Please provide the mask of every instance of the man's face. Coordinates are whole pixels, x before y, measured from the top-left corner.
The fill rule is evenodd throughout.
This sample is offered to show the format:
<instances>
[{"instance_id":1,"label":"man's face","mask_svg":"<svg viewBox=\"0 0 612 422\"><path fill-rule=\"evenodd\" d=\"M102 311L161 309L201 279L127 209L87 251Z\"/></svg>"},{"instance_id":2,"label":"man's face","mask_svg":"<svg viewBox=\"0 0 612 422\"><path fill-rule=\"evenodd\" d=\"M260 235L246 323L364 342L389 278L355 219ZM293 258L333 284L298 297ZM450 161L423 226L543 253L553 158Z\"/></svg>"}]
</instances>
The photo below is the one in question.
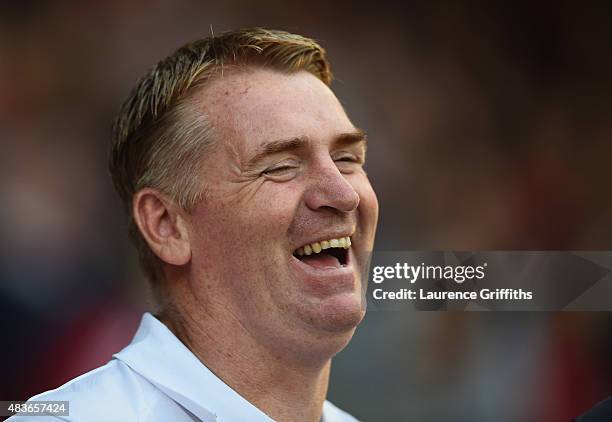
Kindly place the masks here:
<instances>
[{"instance_id":1,"label":"man's face","mask_svg":"<svg viewBox=\"0 0 612 422\"><path fill-rule=\"evenodd\" d=\"M191 215L190 237L195 290L204 312L219 318L235 318L254 337L274 344L280 341L337 338L347 341L364 314L363 278L368 252L372 250L378 214L377 198L362 167L365 156L365 141L360 131L354 127L331 90L310 73L304 72L288 75L266 69L250 69L225 75L204 88L199 110L208 116L218 143L203 165L203 178L208 194ZM343 247L346 238L350 238L351 247Z\"/></svg>"}]
</instances>

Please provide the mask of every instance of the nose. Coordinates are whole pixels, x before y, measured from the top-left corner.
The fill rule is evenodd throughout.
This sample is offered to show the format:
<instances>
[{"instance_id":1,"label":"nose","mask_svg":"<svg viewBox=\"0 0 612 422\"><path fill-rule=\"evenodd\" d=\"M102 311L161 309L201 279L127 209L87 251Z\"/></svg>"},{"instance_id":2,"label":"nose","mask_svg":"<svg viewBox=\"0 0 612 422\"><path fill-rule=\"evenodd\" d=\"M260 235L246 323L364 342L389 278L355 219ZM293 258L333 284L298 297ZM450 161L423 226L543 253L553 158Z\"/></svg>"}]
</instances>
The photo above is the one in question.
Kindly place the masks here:
<instances>
[{"instance_id":1,"label":"nose","mask_svg":"<svg viewBox=\"0 0 612 422\"><path fill-rule=\"evenodd\" d=\"M359 195L343 174L339 171L335 164L330 158L326 164L313 168L309 175L309 183L305 193L305 203L311 210L318 211L324 209L331 209L349 213L358 207L360 199Z\"/></svg>"}]
</instances>

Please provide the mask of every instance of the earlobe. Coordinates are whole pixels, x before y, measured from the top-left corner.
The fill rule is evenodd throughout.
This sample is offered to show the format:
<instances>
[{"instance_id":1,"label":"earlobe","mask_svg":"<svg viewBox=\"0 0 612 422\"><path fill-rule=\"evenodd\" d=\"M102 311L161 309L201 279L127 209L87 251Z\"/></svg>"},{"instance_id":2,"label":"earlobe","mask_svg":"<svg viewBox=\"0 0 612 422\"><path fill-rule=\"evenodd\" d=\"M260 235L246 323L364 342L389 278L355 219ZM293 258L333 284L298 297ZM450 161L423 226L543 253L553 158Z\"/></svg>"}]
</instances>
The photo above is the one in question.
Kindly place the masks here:
<instances>
[{"instance_id":1,"label":"earlobe","mask_svg":"<svg viewBox=\"0 0 612 422\"><path fill-rule=\"evenodd\" d=\"M155 189L145 188L135 194L133 200L133 218L144 238L153 252L165 263L178 266L188 264L191 258L191 249L185 220L182 210L172 201Z\"/></svg>"}]
</instances>

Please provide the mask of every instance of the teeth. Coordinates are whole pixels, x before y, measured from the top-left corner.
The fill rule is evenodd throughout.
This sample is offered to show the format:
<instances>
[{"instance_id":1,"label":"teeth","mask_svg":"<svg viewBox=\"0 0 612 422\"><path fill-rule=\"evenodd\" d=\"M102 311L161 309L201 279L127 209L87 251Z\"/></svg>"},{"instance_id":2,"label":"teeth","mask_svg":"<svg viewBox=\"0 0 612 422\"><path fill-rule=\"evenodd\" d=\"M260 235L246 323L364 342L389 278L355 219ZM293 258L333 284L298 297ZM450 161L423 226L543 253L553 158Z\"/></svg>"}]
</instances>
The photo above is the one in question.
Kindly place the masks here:
<instances>
[{"instance_id":1,"label":"teeth","mask_svg":"<svg viewBox=\"0 0 612 422\"><path fill-rule=\"evenodd\" d=\"M352 245L351 239L348 235L346 237L324 240L320 242L316 242L309 244L305 245L301 247L296 250L296 254L299 256L315 254L319 253L323 250L331 248L340 248L349 249Z\"/></svg>"},{"instance_id":2,"label":"teeth","mask_svg":"<svg viewBox=\"0 0 612 422\"><path fill-rule=\"evenodd\" d=\"M304 253L307 255L311 255L312 253L312 249L310 245L305 245L304 248Z\"/></svg>"}]
</instances>

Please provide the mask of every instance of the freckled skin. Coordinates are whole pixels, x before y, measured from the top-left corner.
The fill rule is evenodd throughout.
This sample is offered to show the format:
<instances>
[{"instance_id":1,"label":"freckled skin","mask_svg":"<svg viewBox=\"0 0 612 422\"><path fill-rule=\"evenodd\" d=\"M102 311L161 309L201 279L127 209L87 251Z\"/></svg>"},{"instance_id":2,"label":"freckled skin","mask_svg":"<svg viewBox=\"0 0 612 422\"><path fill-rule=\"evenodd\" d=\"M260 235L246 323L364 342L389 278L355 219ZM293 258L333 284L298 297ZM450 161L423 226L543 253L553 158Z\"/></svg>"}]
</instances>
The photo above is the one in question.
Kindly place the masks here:
<instances>
[{"instance_id":1,"label":"freckled skin","mask_svg":"<svg viewBox=\"0 0 612 422\"><path fill-rule=\"evenodd\" d=\"M249 69L226 73L221 80L214 81L203 89L199 111L208 115L218 143L203 164L202 178L207 188L207 197L195 209L189 218L189 237L191 245L190 277L197 300L206 313L218 319L235 318L247 333L268 349L329 359L346 345L366 311L362 296L361 273L367 252L372 250L378 213L377 198L361 166L348 173L342 173L329 153L336 135L356 131L336 97L320 80L305 71L289 75L265 69ZM331 230L337 227L352 227L357 231L352 235L356 281L350 289L332 289L324 294L306 285L290 265L291 253L305 239ZM245 164L263 144L276 140L300 136L310 137L311 144L297 155L301 170L289 180L275 181L262 176L261 171L246 171ZM283 154L267 164L286 158Z\"/></svg>"}]
</instances>

